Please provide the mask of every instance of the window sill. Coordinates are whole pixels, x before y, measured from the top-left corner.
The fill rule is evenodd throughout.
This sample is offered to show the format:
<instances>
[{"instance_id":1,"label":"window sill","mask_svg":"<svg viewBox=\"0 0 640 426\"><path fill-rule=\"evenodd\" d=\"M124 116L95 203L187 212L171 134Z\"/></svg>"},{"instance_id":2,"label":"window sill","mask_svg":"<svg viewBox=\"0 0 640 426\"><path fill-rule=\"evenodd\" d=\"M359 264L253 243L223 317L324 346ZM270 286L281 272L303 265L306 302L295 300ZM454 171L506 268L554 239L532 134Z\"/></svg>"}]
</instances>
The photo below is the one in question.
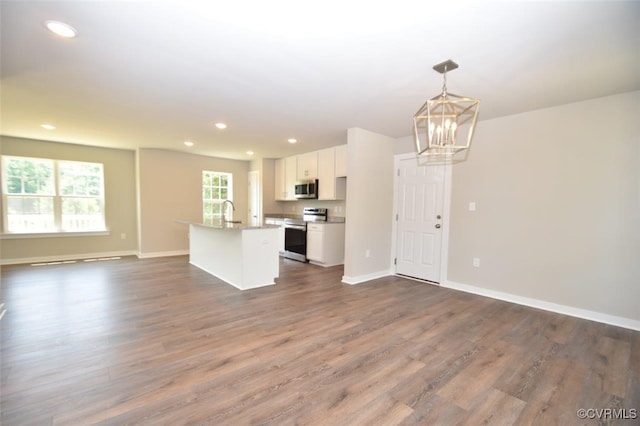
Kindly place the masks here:
<instances>
[{"instance_id":1,"label":"window sill","mask_svg":"<svg viewBox=\"0 0 640 426\"><path fill-rule=\"evenodd\" d=\"M0 234L0 239L29 239L48 238L71 237L105 236L111 235L107 229L102 231L93 231L71 232L53 232L31 233L8 233Z\"/></svg>"}]
</instances>

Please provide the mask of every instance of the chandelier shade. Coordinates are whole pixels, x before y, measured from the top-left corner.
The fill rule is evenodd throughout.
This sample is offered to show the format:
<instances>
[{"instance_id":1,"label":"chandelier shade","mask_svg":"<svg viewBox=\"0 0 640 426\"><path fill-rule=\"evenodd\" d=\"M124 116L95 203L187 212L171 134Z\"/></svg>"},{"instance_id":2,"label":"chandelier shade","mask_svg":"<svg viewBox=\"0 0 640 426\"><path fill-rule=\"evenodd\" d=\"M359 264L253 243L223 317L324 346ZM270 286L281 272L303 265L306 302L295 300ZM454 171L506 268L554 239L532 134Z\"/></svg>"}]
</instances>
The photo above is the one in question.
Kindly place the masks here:
<instances>
[{"instance_id":1,"label":"chandelier shade","mask_svg":"<svg viewBox=\"0 0 640 426\"><path fill-rule=\"evenodd\" d=\"M469 148L473 137L478 114L479 100L446 92L446 72L457 68L459 66L454 62L449 60L435 66L435 70L443 74L443 89L442 93L426 101L413 117L414 127L414 135L417 153L421 155L440 157L451 157L458 152Z\"/></svg>"}]
</instances>

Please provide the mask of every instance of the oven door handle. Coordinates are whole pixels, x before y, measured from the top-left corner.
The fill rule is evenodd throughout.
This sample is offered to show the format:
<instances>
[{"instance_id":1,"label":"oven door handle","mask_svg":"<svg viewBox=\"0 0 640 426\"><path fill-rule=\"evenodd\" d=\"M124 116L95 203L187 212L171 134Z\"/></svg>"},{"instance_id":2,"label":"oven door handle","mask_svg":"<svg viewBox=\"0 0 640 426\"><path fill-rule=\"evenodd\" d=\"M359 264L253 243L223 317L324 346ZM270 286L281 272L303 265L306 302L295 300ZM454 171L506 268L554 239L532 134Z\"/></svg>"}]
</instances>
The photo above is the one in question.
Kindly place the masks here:
<instances>
[{"instance_id":1,"label":"oven door handle","mask_svg":"<svg viewBox=\"0 0 640 426\"><path fill-rule=\"evenodd\" d=\"M306 231L306 225L287 224L285 222L285 229L295 229L297 230Z\"/></svg>"}]
</instances>

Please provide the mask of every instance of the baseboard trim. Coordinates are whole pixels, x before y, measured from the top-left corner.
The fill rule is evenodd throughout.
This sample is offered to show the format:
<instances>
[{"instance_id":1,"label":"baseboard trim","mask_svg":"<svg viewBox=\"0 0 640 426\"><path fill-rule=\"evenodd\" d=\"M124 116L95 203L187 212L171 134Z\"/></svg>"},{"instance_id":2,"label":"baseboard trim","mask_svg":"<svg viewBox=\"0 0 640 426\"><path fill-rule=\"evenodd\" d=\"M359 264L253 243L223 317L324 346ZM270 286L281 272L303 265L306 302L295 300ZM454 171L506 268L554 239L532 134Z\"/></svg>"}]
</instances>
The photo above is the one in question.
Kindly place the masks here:
<instances>
[{"instance_id":1,"label":"baseboard trim","mask_svg":"<svg viewBox=\"0 0 640 426\"><path fill-rule=\"evenodd\" d=\"M142 252L137 253L138 258L144 259L148 258L167 257L176 256L189 255L189 251L189 249L185 250L157 252L141 253Z\"/></svg>"},{"instance_id":2,"label":"baseboard trim","mask_svg":"<svg viewBox=\"0 0 640 426\"><path fill-rule=\"evenodd\" d=\"M43 263L63 261L73 261L98 258L120 257L131 256L136 256L138 251L114 251L112 252L86 253L63 255L34 257L26 258L4 259L0 259L0 265L9 265L28 264Z\"/></svg>"},{"instance_id":3,"label":"baseboard trim","mask_svg":"<svg viewBox=\"0 0 640 426\"><path fill-rule=\"evenodd\" d=\"M372 280L388 276L393 275L393 272L389 270L383 270L385 271L380 271L368 274L351 277L349 276L343 275L342 282L347 284L354 285L366 282Z\"/></svg>"},{"instance_id":4,"label":"baseboard trim","mask_svg":"<svg viewBox=\"0 0 640 426\"><path fill-rule=\"evenodd\" d=\"M640 331L640 321L628 318L616 316L554 303L541 300L483 288L451 281L445 281L440 284L442 287L474 294L530 307L602 323L639 331Z\"/></svg>"}]
</instances>

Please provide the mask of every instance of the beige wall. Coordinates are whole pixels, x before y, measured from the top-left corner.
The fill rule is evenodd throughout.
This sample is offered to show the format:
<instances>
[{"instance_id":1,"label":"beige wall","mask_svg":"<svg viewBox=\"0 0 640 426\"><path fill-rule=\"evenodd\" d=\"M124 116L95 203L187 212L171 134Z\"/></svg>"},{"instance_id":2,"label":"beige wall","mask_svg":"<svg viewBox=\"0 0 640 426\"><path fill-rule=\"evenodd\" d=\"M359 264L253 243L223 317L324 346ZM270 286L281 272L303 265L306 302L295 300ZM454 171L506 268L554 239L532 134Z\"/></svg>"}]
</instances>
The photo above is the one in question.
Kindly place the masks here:
<instances>
[{"instance_id":1,"label":"beige wall","mask_svg":"<svg viewBox=\"0 0 640 426\"><path fill-rule=\"evenodd\" d=\"M83 258L98 255L121 254L134 254L137 250L136 196L135 179L135 151L102 148L71 144L40 141L2 136L0 150L1 155L10 155L104 163L106 224L110 235L102 236L62 237L2 239L2 263L15 263L28 262L33 260Z\"/></svg>"},{"instance_id":2,"label":"beige wall","mask_svg":"<svg viewBox=\"0 0 640 426\"><path fill-rule=\"evenodd\" d=\"M640 321L640 119L640 92L633 92L480 122L468 160L453 166L452 207L448 279L454 282ZM481 258L481 268L472 267L473 257ZM468 211L469 202L477 202L477 212Z\"/></svg>"},{"instance_id":3,"label":"beige wall","mask_svg":"<svg viewBox=\"0 0 640 426\"><path fill-rule=\"evenodd\" d=\"M140 256L146 257L185 253L188 249L188 226L176 222L177 218L197 222L202 222L202 170L233 173L233 201L235 205L234 219L246 223L248 203L248 174L250 167L250 162L209 157L155 149L139 149L138 154L140 207Z\"/></svg>"},{"instance_id":4,"label":"beige wall","mask_svg":"<svg viewBox=\"0 0 640 426\"><path fill-rule=\"evenodd\" d=\"M346 210L344 282L355 283L390 274L391 263L393 194L393 175L395 140L389 137L357 128L348 129L347 156L348 160L347 197ZM365 254L369 251L369 257Z\"/></svg>"}]
</instances>

